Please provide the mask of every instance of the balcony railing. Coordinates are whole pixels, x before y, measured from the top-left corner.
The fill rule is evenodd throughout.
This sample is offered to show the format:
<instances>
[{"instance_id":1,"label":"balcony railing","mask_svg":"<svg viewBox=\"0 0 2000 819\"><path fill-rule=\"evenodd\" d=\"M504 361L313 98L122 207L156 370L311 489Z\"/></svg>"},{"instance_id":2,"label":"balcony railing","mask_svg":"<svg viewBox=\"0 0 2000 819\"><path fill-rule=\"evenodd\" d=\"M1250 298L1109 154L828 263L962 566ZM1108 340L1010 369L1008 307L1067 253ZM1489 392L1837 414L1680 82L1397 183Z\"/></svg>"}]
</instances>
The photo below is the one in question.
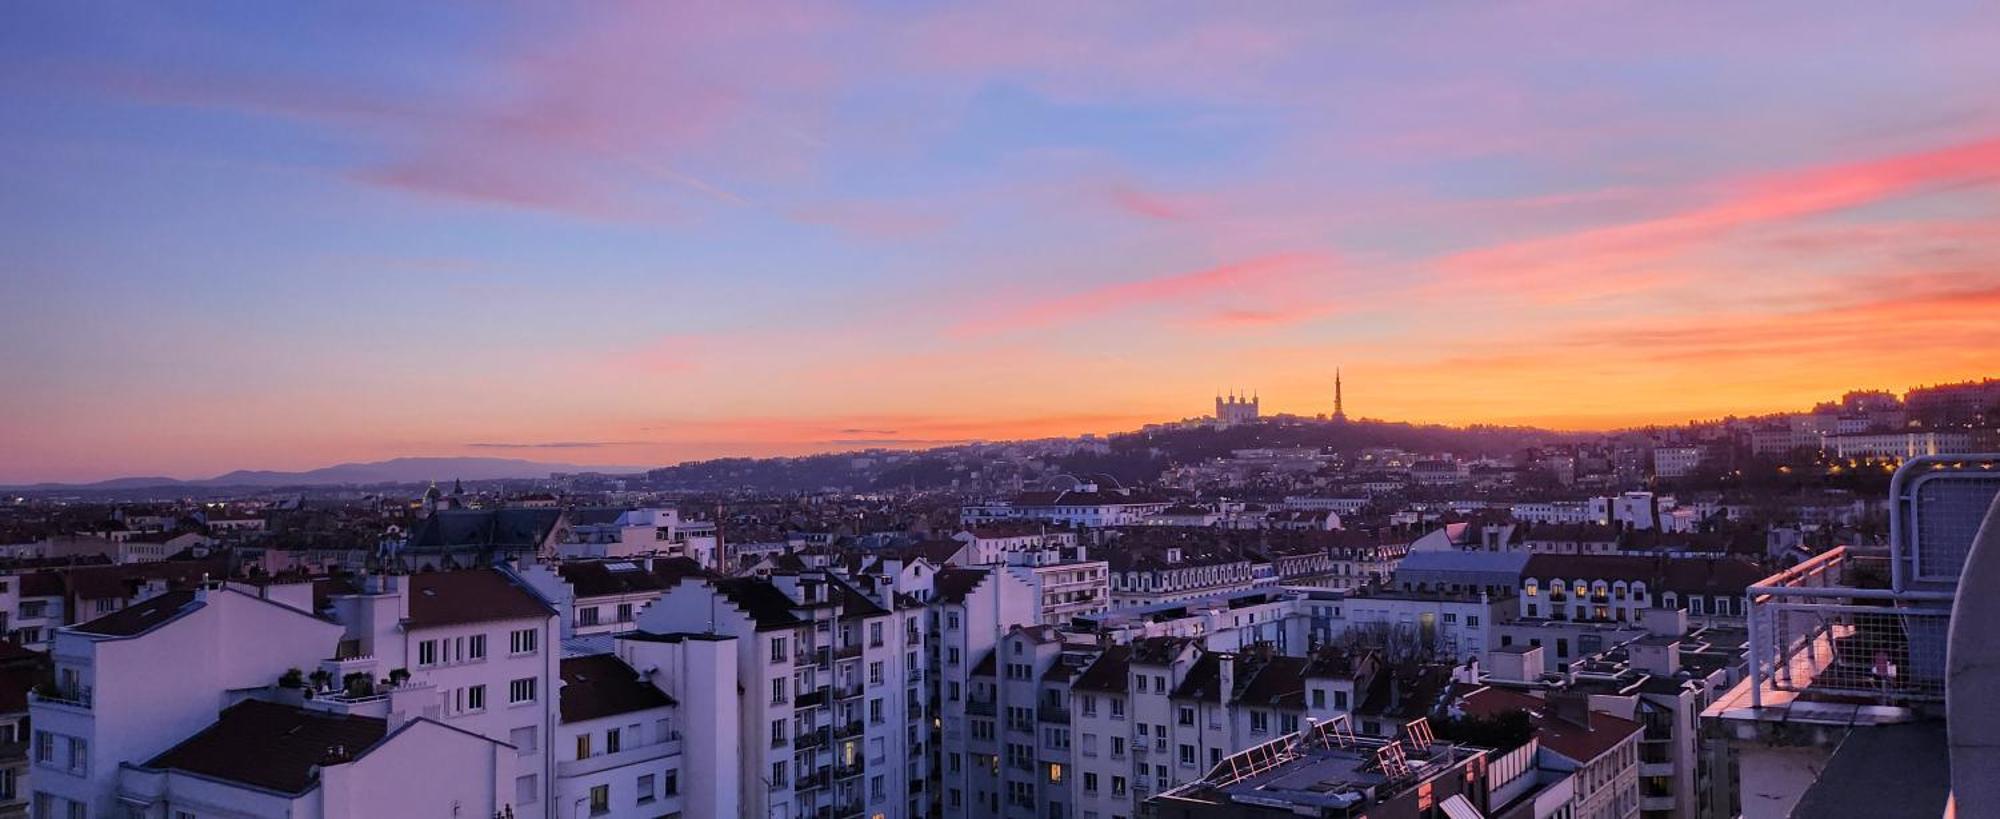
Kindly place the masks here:
<instances>
[{"instance_id":1,"label":"balcony railing","mask_svg":"<svg viewBox=\"0 0 2000 819\"><path fill-rule=\"evenodd\" d=\"M853 765L835 765L833 772L834 777L837 781L861 776L865 770L865 766L858 758Z\"/></svg>"},{"instance_id":2,"label":"balcony railing","mask_svg":"<svg viewBox=\"0 0 2000 819\"><path fill-rule=\"evenodd\" d=\"M830 768L820 768L817 773L800 775L795 781L794 787L798 792L831 787L832 779Z\"/></svg>"},{"instance_id":3,"label":"balcony railing","mask_svg":"<svg viewBox=\"0 0 2000 819\"><path fill-rule=\"evenodd\" d=\"M997 707L994 702L969 699L965 705L966 712L970 715L986 716L990 717L996 715Z\"/></svg>"},{"instance_id":4,"label":"balcony railing","mask_svg":"<svg viewBox=\"0 0 2000 819\"><path fill-rule=\"evenodd\" d=\"M836 659L846 659L860 656L862 652L862 645L857 642L840 647L835 653Z\"/></svg>"},{"instance_id":5,"label":"balcony railing","mask_svg":"<svg viewBox=\"0 0 2000 819\"><path fill-rule=\"evenodd\" d=\"M57 688L45 686L31 689L31 701L82 709L93 709L94 694L91 688Z\"/></svg>"},{"instance_id":6,"label":"balcony railing","mask_svg":"<svg viewBox=\"0 0 2000 819\"><path fill-rule=\"evenodd\" d=\"M795 697L793 704L795 708L802 708L819 707L826 703L830 690L828 686L821 686L806 692L802 692Z\"/></svg>"},{"instance_id":7,"label":"balcony railing","mask_svg":"<svg viewBox=\"0 0 2000 819\"><path fill-rule=\"evenodd\" d=\"M853 721L835 727L834 732L835 739L845 739L861 735L864 731L864 725L859 721Z\"/></svg>"},{"instance_id":8,"label":"balcony railing","mask_svg":"<svg viewBox=\"0 0 2000 819\"><path fill-rule=\"evenodd\" d=\"M833 693L834 699L839 700L853 699L861 697L865 691L865 686L858 681L842 684L834 686Z\"/></svg>"},{"instance_id":9,"label":"balcony railing","mask_svg":"<svg viewBox=\"0 0 2000 819\"><path fill-rule=\"evenodd\" d=\"M1952 601L1952 592L1889 589L1890 559L1886 551L1845 546L1833 549L1749 587L1748 619L1753 701L1760 703L1762 686L1804 695L1865 698L1888 704L1942 701L1944 694L1944 651Z\"/></svg>"},{"instance_id":10,"label":"balcony railing","mask_svg":"<svg viewBox=\"0 0 2000 819\"><path fill-rule=\"evenodd\" d=\"M1044 705L1039 708L1037 713L1039 721L1060 724L1068 724L1072 721L1069 709L1061 707Z\"/></svg>"}]
</instances>

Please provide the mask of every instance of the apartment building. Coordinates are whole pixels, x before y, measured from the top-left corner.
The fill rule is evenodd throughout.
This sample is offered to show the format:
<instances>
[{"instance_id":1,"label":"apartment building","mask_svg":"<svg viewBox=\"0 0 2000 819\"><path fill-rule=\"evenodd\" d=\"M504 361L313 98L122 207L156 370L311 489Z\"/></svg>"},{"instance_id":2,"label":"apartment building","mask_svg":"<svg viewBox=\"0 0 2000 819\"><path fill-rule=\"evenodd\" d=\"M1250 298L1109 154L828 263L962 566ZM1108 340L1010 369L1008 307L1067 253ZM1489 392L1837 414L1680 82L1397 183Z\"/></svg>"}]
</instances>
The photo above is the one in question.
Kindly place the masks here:
<instances>
[{"instance_id":1,"label":"apartment building","mask_svg":"<svg viewBox=\"0 0 2000 819\"><path fill-rule=\"evenodd\" d=\"M738 763L743 774L737 803L749 815L915 816L926 806L925 634L922 603L879 585L869 588L825 571L809 571L765 577L690 578L673 586L639 616L635 640L675 634L719 635L734 638L740 695L722 708L740 717Z\"/></svg>"},{"instance_id":2,"label":"apartment building","mask_svg":"<svg viewBox=\"0 0 2000 819\"><path fill-rule=\"evenodd\" d=\"M55 632L55 684L27 695L32 735L26 781L0 773L0 795L10 782L24 786L33 815L55 817L133 816L148 819L317 816L652 817L669 814L736 815L741 801L741 708L734 638L711 634L625 634L606 653L561 657L557 612L518 576L500 568L253 585L213 581L152 596L99 618Z\"/></svg>"},{"instance_id":3,"label":"apartment building","mask_svg":"<svg viewBox=\"0 0 2000 819\"><path fill-rule=\"evenodd\" d=\"M128 781L124 764L154 759L215 723L226 692L270 687L290 668L307 668L334 654L344 632L340 625L236 590L205 587L160 595L119 611L56 632L50 654L55 665L55 686L30 694L33 814L66 819L126 815L127 797L136 797L142 806L155 804L141 784Z\"/></svg>"},{"instance_id":4,"label":"apartment building","mask_svg":"<svg viewBox=\"0 0 2000 819\"><path fill-rule=\"evenodd\" d=\"M1007 572L1019 578L1033 590L1037 601L1036 624L1066 627L1077 618L1107 611L1112 607L1109 562L1089 559L1086 547L1072 546L1010 551L1003 554Z\"/></svg>"}]
</instances>

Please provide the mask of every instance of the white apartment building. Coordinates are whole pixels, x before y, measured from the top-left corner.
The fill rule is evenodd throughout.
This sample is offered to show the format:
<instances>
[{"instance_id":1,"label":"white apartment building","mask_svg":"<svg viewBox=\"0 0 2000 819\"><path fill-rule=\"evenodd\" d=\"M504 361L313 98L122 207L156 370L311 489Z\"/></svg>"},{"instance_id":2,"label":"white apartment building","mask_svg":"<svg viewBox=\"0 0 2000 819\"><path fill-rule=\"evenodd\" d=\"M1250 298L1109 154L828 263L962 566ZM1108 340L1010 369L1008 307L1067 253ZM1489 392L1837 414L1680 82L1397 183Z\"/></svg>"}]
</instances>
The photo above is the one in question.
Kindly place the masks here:
<instances>
[{"instance_id":1,"label":"white apartment building","mask_svg":"<svg viewBox=\"0 0 2000 819\"><path fill-rule=\"evenodd\" d=\"M56 686L30 695L33 815L170 819L319 816L630 817L737 814L742 789L737 757L741 736L735 640L709 635L617 639L616 653L561 659L556 611L505 569L481 570L320 580L324 616L315 616L312 584L208 585L149 597L98 619L55 632Z\"/></svg>"},{"instance_id":2,"label":"white apartment building","mask_svg":"<svg viewBox=\"0 0 2000 819\"><path fill-rule=\"evenodd\" d=\"M554 815L565 818L610 817L617 819L644 819L683 812L688 796L683 786L684 757L678 703L655 683L666 679L657 671L645 676L614 654L567 657L561 661L560 724L551 752L555 758ZM733 747L712 743L713 737L704 737L697 748ZM698 780L694 787L713 789L713 780ZM733 665L725 663L720 665L733 672Z\"/></svg>"},{"instance_id":3,"label":"white apartment building","mask_svg":"<svg viewBox=\"0 0 2000 819\"><path fill-rule=\"evenodd\" d=\"M124 797L136 790L141 807L151 804L144 783L127 783L124 764L152 760L215 722L226 692L270 687L286 669L311 667L334 652L343 632L339 624L232 589L203 588L160 595L109 615L55 632L51 653L56 669L55 692L31 692L33 811L38 816L73 818L129 815ZM141 816L161 816L157 809Z\"/></svg>"},{"instance_id":4,"label":"white apartment building","mask_svg":"<svg viewBox=\"0 0 2000 819\"><path fill-rule=\"evenodd\" d=\"M641 508L627 510L605 509L577 510L571 513L571 524L557 552L566 558L632 558L650 555L691 558L703 566L716 566L717 527L714 521L684 519L676 509Z\"/></svg>"},{"instance_id":5,"label":"white apartment building","mask_svg":"<svg viewBox=\"0 0 2000 819\"><path fill-rule=\"evenodd\" d=\"M1019 578L1034 590L1037 605L1036 624L1067 627L1075 618L1107 611L1111 608L1110 573L1108 561L1088 559L1084 546L1010 552L1006 554L1006 571Z\"/></svg>"},{"instance_id":6,"label":"white apartment building","mask_svg":"<svg viewBox=\"0 0 2000 819\"><path fill-rule=\"evenodd\" d=\"M674 586L639 616L639 630L619 644L681 633L734 637L739 697L719 707L739 718L740 812L757 816L857 815L914 816L927 807L923 671L926 655L921 604L881 587L875 599L853 582L825 572L808 572L728 579L691 578Z\"/></svg>"},{"instance_id":7,"label":"white apartment building","mask_svg":"<svg viewBox=\"0 0 2000 819\"><path fill-rule=\"evenodd\" d=\"M1143 607L1162 603L1196 599L1234 591L1247 590L1259 584L1251 561L1244 558L1220 555L1191 555L1179 547L1167 547L1156 557L1149 554L1134 555L1127 552L1116 552L1110 562L1112 577L1111 595L1113 608Z\"/></svg>"},{"instance_id":8,"label":"white apartment building","mask_svg":"<svg viewBox=\"0 0 2000 819\"><path fill-rule=\"evenodd\" d=\"M1698 469L1704 459L1705 451L1703 447L1695 446L1673 446L1669 447L1656 447L1653 452L1654 475L1663 478L1675 478L1684 477Z\"/></svg>"},{"instance_id":9,"label":"white apartment building","mask_svg":"<svg viewBox=\"0 0 2000 819\"><path fill-rule=\"evenodd\" d=\"M512 745L522 758L509 793L517 817L548 816L552 800L553 763L548 754L540 752L556 734L558 707L557 687L560 631L555 610L517 577L497 568L364 577L360 587L328 596L335 618L347 627L337 655L312 664L347 691L330 699L347 699L364 713L405 711L434 718L447 725ZM373 681L403 679L386 696L373 690Z\"/></svg>"},{"instance_id":10,"label":"white apartment building","mask_svg":"<svg viewBox=\"0 0 2000 819\"><path fill-rule=\"evenodd\" d=\"M930 674L938 699L938 716L933 741L938 749L938 789L934 800L945 816L955 819L989 816L976 798L981 788L992 788L989 776L978 773L968 750L973 739L972 719L993 717L992 710L973 703L974 667L993 652L1003 636L1016 625L1033 621L1036 610L1034 590L1018 577L997 567L965 569L947 568L933 576L935 588L930 607Z\"/></svg>"}]
</instances>

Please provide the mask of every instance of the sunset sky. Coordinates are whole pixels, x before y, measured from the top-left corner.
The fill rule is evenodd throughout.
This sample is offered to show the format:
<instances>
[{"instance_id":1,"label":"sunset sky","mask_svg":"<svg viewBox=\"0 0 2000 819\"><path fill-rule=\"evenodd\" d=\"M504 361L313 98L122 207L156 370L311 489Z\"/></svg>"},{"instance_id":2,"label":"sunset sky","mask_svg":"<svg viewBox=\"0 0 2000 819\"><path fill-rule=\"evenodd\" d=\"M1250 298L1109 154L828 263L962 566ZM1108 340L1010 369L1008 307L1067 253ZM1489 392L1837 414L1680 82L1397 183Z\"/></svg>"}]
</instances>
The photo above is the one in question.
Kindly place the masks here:
<instances>
[{"instance_id":1,"label":"sunset sky","mask_svg":"<svg viewBox=\"0 0 2000 819\"><path fill-rule=\"evenodd\" d=\"M1334 366L1344 371L1349 414L1376 418L1600 428L1800 408L1858 386L1893 389L2000 373L2000 3L1832 3L863 3L782 7L765 3L375 4L35 2L0 8L0 482L301 468L406 455L488 455L610 465L1119 430L1208 412L1216 389L1257 390L1268 412L1329 412Z\"/></svg>"}]
</instances>

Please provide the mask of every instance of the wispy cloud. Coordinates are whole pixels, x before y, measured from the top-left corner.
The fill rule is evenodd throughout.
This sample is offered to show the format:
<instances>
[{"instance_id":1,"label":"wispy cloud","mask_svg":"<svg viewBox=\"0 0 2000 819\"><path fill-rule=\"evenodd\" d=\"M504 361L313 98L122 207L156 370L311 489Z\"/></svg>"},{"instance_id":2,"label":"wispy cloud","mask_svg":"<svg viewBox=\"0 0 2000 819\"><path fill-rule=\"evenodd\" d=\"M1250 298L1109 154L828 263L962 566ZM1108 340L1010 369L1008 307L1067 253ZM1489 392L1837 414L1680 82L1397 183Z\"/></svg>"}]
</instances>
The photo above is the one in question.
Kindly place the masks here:
<instances>
[{"instance_id":1,"label":"wispy cloud","mask_svg":"<svg viewBox=\"0 0 2000 819\"><path fill-rule=\"evenodd\" d=\"M2000 139L1985 139L1926 151L1758 176L1711 186L1724 194L1707 205L1647 220L1507 243L1452 255L1438 263L1446 275L1440 289L1470 286L1490 291L1532 294L1567 288L1581 281L1611 282L1656 274L1643 268L1744 229L1862 207L1912 195L2000 181Z\"/></svg>"},{"instance_id":2,"label":"wispy cloud","mask_svg":"<svg viewBox=\"0 0 2000 819\"><path fill-rule=\"evenodd\" d=\"M650 443L645 441L552 441L548 442L474 442L465 444L465 447L483 449L586 449L635 446L640 446Z\"/></svg>"},{"instance_id":3,"label":"wispy cloud","mask_svg":"<svg viewBox=\"0 0 2000 819\"><path fill-rule=\"evenodd\" d=\"M1087 288L1077 293L1034 301L1014 309L1000 310L996 314L961 322L952 329L960 337L1036 329L1079 321L1107 318L1131 310L1174 304L1202 306L1202 300L1226 294L1268 296L1314 273L1325 272L1332 262L1325 254L1284 253L1170 275Z\"/></svg>"}]
</instances>

